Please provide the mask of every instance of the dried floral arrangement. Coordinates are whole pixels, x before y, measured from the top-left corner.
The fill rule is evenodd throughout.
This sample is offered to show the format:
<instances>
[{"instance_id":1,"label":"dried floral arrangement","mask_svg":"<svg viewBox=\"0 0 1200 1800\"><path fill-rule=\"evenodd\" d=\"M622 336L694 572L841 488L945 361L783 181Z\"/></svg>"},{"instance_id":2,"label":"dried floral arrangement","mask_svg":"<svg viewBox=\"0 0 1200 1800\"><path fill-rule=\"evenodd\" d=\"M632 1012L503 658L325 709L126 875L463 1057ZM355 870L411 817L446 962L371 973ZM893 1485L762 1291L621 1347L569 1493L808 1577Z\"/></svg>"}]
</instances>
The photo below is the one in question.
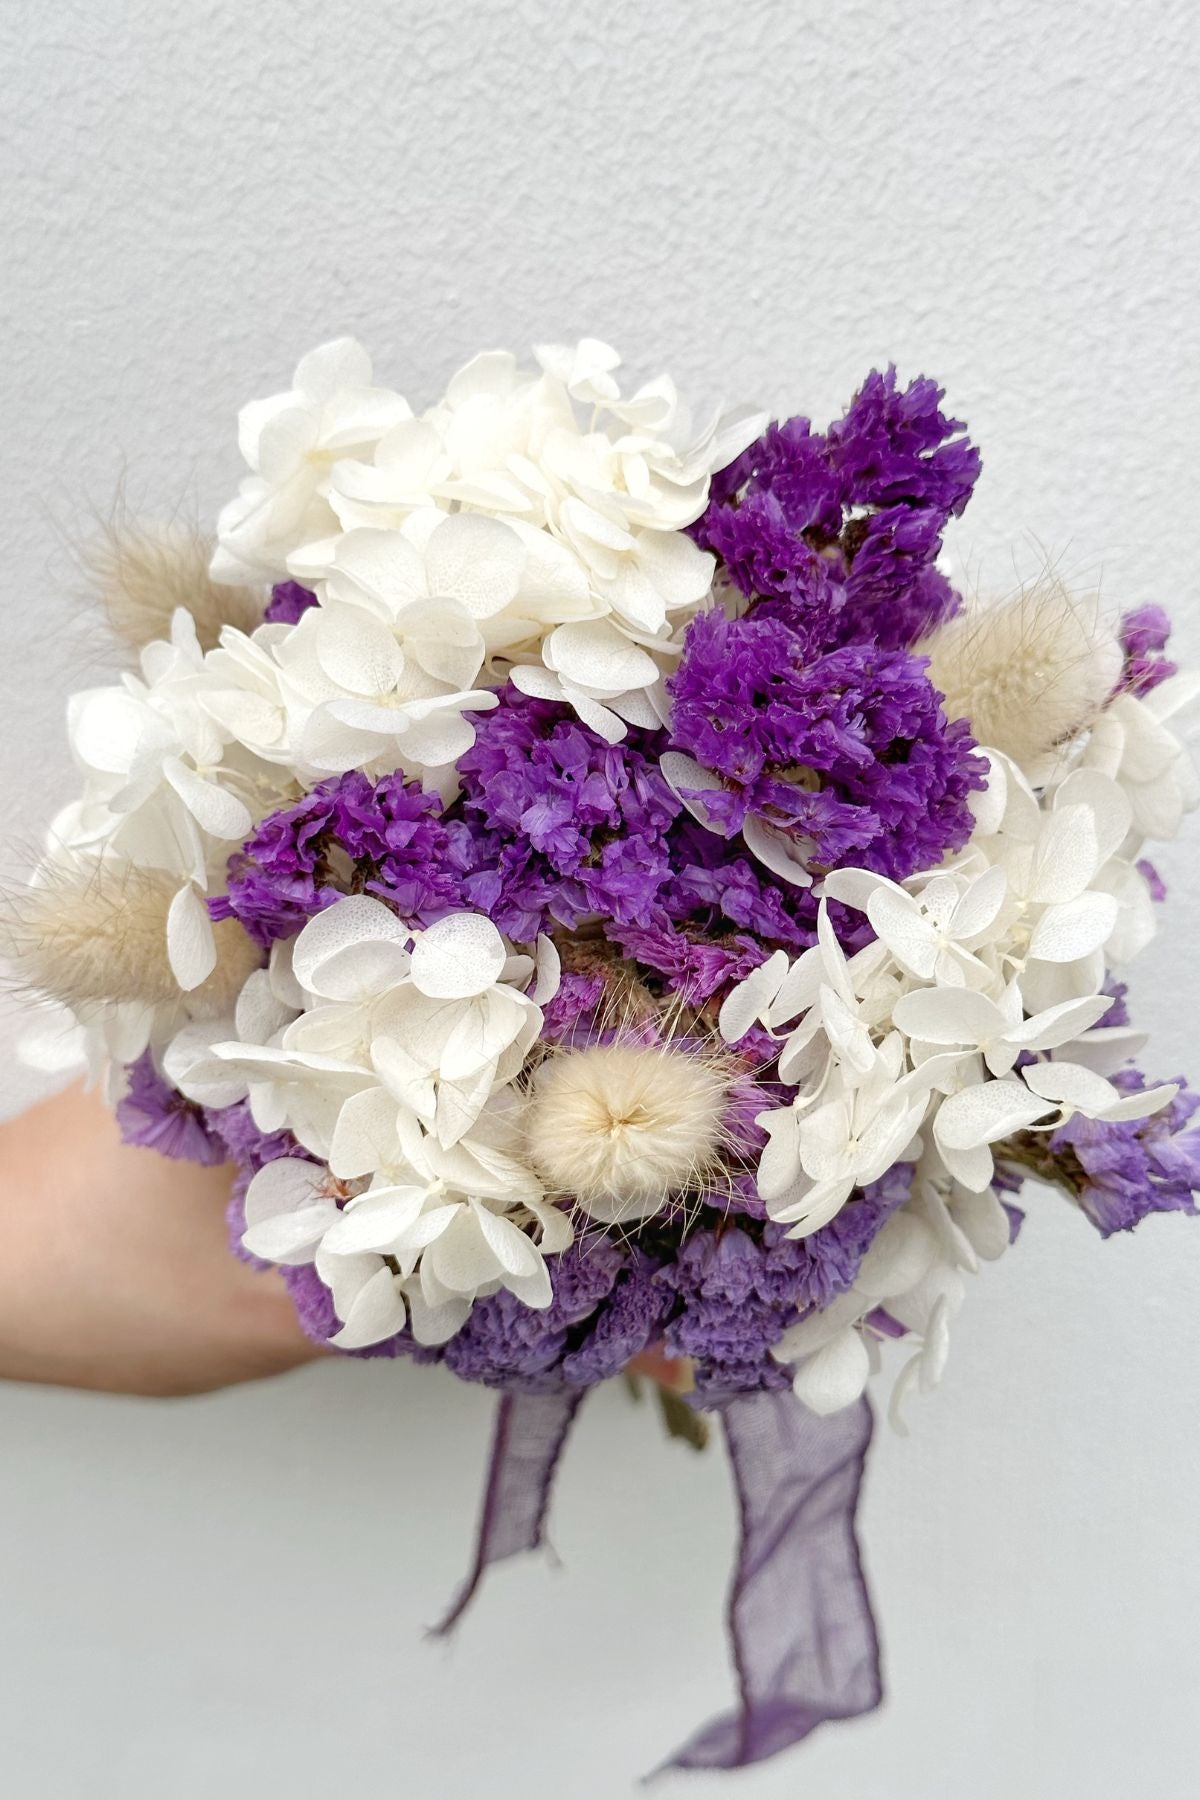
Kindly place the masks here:
<instances>
[{"instance_id":1,"label":"dried floral arrangement","mask_svg":"<svg viewBox=\"0 0 1200 1800\"><path fill-rule=\"evenodd\" d=\"M671 1427L698 1442L716 1413L733 1461L743 1533L729 1605L740 1703L681 1749L672 1766L735 1767L879 1702L879 1655L853 1527L871 1420L864 1391L895 1342L891 1417L939 1379L970 1278L1017 1239L1027 1178L1053 1186L1107 1237L1158 1211L1194 1212L1200 1167L1195 1095L1141 1074L1121 974L1154 932L1163 887L1145 852L1175 834L1200 791L1176 723L1200 682L1175 670L1158 606L1115 612L1048 575L998 602L963 601L937 564L945 526L968 502L981 460L933 382L874 372L830 429L739 414L693 423L668 377L622 394L616 354L599 342L474 358L423 414L374 380L363 348L340 339L303 358L287 391L244 407L238 440L250 472L219 518L215 546L184 532L121 529L95 564L100 600L137 662L118 683L75 695L68 722L83 793L54 822L45 859L5 924L7 956L43 1003L27 1054L107 1081L126 1138L169 1155L237 1167L228 1221L235 1254L282 1270L307 1333L344 1354L435 1361L502 1394L473 1573L449 1625L490 1561L541 1541L552 1475L580 1398L596 1383L636 1370L661 1393Z\"/></svg>"}]
</instances>

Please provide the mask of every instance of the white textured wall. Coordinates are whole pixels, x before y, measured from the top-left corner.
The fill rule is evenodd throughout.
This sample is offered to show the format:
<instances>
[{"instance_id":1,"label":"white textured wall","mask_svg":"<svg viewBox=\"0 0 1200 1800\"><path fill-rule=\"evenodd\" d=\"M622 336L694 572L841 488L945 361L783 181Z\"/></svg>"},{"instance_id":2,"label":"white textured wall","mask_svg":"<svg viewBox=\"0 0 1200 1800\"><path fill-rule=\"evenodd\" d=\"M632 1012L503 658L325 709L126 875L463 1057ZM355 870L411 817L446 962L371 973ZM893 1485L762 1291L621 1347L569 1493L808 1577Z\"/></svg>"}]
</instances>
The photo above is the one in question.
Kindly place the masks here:
<instances>
[{"instance_id":1,"label":"white textured wall","mask_svg":"<svg viewBox=\"0 0 1200 1800\"><path fill-rule=\"evenodd\" d=\"M0 803L5 830L29 837L69 780L58 724L62 696L95 670L95 647L69 634L70 532L122 482L133 505L214 507L236 477L232 419L240 400L282 386L298 351L347 328L373 344L387 379L422 401L473 348L593 331L696 389L829 415L876 358L940 376L984 447L985 473L954 550L996 584L1040 541L1121 601L1164 600L1199 657L1194 490L1200 453L1196 95L1200 30L1186 0L1112 4L635 0L376 5L363 0L4 1L0 9L3 355ZM614 1391L589 1404L562 1478L556 1535L566 1570L516 1566L496 1578L449 1656L419 1638L462 1568L489 1401L446 1377L344 1363L222 1398L162 1406L16 1388L0 1391L0 1779L13 1800L250 1800L264 1795L611 1800L727 1695L719 1612L732 1532L723 1467L663 1446ZM921 1410L914 1439L877 1445L864 1524L890 1666L887 1710L733 1783L729 1793L848 1800L1182 1800L1195 1790L1200 1225L1168 1217L1108 1246L1049 1197L1035 1206L1019 1250L970 1296L944 1390ZM1161 859L1175 887L1170 936L1147 955L1135 988L1158 1072L1200 1068L1194 837ZM5 1051L5 1106L25 1093Z\"/></svg>"}]
</instances>

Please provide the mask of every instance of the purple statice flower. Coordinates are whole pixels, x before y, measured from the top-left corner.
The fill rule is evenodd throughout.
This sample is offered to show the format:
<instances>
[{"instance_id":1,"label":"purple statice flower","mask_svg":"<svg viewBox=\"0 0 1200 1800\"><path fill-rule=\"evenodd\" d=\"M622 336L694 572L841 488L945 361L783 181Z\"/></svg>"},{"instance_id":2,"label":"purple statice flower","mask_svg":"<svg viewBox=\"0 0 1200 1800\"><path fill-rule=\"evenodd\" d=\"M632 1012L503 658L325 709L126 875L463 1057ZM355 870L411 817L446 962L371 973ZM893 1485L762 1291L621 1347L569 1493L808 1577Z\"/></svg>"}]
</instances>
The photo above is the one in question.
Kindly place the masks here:
<instances>
[{"instance_id":1,"label":"purple statice flower","mask_svg":"<svg viewBox=\"0 0 1200 1800\"><path fill-rule=\"evenodd\" d=\"M443 1362L461 1378L491 1386L541 1391L565 1385L584 1387L617 1372L655 1337L667 1303L650 1282L651 1265L639 1251L624 1249L605 1236L588 1236L552 1260L553 1299L546 1309L530 1309L505 1289L476 1303L461 1330L443 1347Z\"/></svg>"},{"instance_id":2,"label":"purple statice flower","mask_svg":"<svg viewBox=\"0 0 1200 1800\"><path fill-rule=\"evenodd\" d=\"M305 612L318 604L317 595L293 580L273 586L270 600L264 612L264 623L295 624Z\"/></svg>"},{"instance_id":3,"label":"purple statice flower","mask_svg":"<svg viewBox=\"0 0 1200 1800\"><path fill-rule=\"evenodd\" d=\"M700 933L690 933L675 924L667 922L645 926L611 926L607 936L648 969L661 976L667 987L691 1005L701 1005L718 991L741 980L763 961L768 951L759 941L742 934L730 934L715 941Z\"/></svg>"},{"instance_id":4,"label":"purple statice flower","mask_svg":"<svg viewBox=\"0 0 1200 1800\"><path fill-rule=\"evenodd\" d=\"M1190 1124L1200 1105L1200 1094L1192 1093L1181 1081L1181 1089L1170 1105L1148 1119L1114 1122L1090 1120L1077 1114L1049 1138L1049 1151L1073 1164L1081 1209L1104 1236L1132 1229L1151 1213L1173 1211L1196 1214L1196 1194L1200 1187L1200 1127ZM1140 1092L1147 1083L1138 1071L1125 1069L1112 1079L1126 1093Z\"/></svg>"},{"instance_id":5,"label":"purple statice flower","mask_svg":"<svg viewBox=\"0 0 1200 1800\"><path fill-rule=\"evenodd\" d=\"M794 951L807 947L812 940L810 909L804 890L776 883L745 850L739 839L726 840L684 815L676 821L669 838L671 877L660 898L671 920L686 922L717 940L732 932L747 933L769 949L784 947Z\"/></svg>"},{"instance_id":6,"label":"purple statice flower","mask_svg":"<svg viewBox=\"0 0 1200 1800\"><path fill-rule=\"evenodd\" d=\"M202 1109L179 1092L158 1071L149 1050L126 1069L127 1091L116 1106L116 1116L122 1139L127 1144L150 1148L165 1156L209 1166L221 1165L228 1156L223 1140L211 1130Z\"/></svg>"},{"instance_id":7,"label":"purple statice flower","mask_svg":"<svg viewBox=\"0 0 1200 1800\"><path fill-rule=\"evenodd\" d=\"M301 802L268 816L229 862L228 895L211 907L218 916L237 916L250 936L263 945L295 934L309 918L349 891L365 891L386 900L409 923L425 925L464 905L463 880L475 861L472 833L462 822L443 819L441 800L395 772L374 783L358 771L319 783Z\"/></svg>"},{"instance_id":8,"label":"purple statice flower","mask_svg":"<svg viewBox=\"0 0 1200 1800\"><path fill-rule=\"evenodd\" d=\"M783 619L752 614L736 620L712 609L691 622L679 667L668 683L673 702L672 740L726 784L700 795L706 812L720 829L732 834L753 814L812 841L811 861L829 867L857 864L898 879L935 864L969 838L973 822L967 797L984 784L986 770L964 721L948 722L920 657L858 644L807 659L800 640Z\"/></svg>"},{"instance_id":9,"label":"purple statice flower","mask_svg":"<svg viewBox=\"0 0 1200 1800\"><path fill-rule=\"evenodd\" d=\"M459 760L464 816L478 834L478 867L463 884L467 899L517 941L528 942L555 921L570 927L593 914L618 924L646 925L653 920L658 893L670 874L666 833L681 806L651 757L641 752L636 735L614 747L578 721L567 707L527 697L510 686L493 712L477 716L475 745Z\"/></svg>"},{"instance_id":10,"label":"purple statice flower","mask_svg":"<svg viewBox=\"0 0 1200 1800\"><path fill-rule=\"evenodd\" d=\"M1144 605L1123 615L1120 622L1120 640L1125 653L1125 664L1118 690L1140 696L1146 694L1178 672L1178 665L1164 654L1172 629L1170 617L1163 608L1153 605Z\"/></svg>"},{"instance_id":11,"label":"purple statice flower","mask_svg":"<svg viewBox=\"0 0 1200 1800\"><path fill-rule=\"evenodd\" d=\"M870 374L843 417L822 436L802 417L774 425L730 467L714 478L709 506L692 531L698 542L721 558L732 581L748 598L781 603L807 654L847 643L874 643L884 648L907 648L958 607L958 597L935 566L945 523L964 509L981 466L978 452L961 433L964 427L941 412L942 389L922 377L901 390L893 368Z\"/></svg>"},{"instance_id":12,"label":"purple statice flower","mask_svg":"<svg viewBox=\"0 0 1200 1800\"><path fill-rule=\"evenodd\" d=\"M543 1021L542 1036L552 1042L569 1038L582 1028L586 1029L595 1016L604 998L607 983L603 974L564 970L554 997L542 1006Z\"/></svg>"},{"instance_id":13,"label":"purple statice flower","mask_svg":"<svg viewBox=\"0 0 1200 1800\"><path fill-rule=\"evenodd\" d=\"M789 1238L782 1227L768 1224L760 1237L728 1220L721 1226L694 1232L682 1242L675 1257L654 1279L675 1294L676 1307L665 1330L667 1354L695 1359L697 1393L711 1399L746 1390L787 1387L791 1375L771 1357L771 1349L799 1315L814 1306L823 1307L852 1285L864 1255L888 1216L908 1198L912 1167L900 1163L870 1187L860 1191L828 1225L805 1239Z\"/></svg>"}]
</instances>

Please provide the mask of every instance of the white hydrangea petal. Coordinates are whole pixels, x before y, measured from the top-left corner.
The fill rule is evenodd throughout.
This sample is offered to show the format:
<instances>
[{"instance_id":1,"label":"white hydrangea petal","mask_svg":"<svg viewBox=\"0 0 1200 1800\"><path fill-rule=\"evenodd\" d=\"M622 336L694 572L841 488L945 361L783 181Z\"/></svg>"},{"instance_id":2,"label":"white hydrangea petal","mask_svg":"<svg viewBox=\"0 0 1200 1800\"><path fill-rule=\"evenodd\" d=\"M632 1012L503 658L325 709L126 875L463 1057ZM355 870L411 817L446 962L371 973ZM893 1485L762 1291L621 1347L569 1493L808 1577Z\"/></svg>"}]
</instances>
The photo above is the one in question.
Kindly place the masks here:
<instances>
[{"instance_id":1,"label":"white hydrangea petal","mask_svg":"<svg viewBox=\"0 0 1200 1800\"><path fill-rule=\"evenodd\" d=\"M893 1215L884 1225L867 1250L854 1281L854 1290L863 1298L879 1302L909 1290L923 1278L937 1252L937 1243L928 1225L912 1214L902 1211Z\"/></svg>"},{"instance_id":2,"label":"white hydrangea petal","mask_svg":"<svg viewBox=\"0 0 1200 1800\"><path fill-rule=\"evenodd\" d=\"M935 1127L938 1143L951 1150L967 1150L995 1142L1045 1116L1054 1107L1020 1082L1012 1079L985 1082L953 1095L943 1101L937 1113Z\"/></svg>"},{"instance_id":3,"label":"white hydrangea petal","mask_svg":"<svg viewBox=\"0 0 1200 1800\"><path fill-rule=\"evenodd\" d=\"M407 1318L405 1303L394 1274L385 1264L361 1287L348 1309L342 1328L328 1340L334 1347L344 1350L361 1349L390 1338L403 1329Z\"/></svg>"},{"instance_id":4,"label":"white hydrangea petal","mask_svg":"<svg viewBox=\"0 0 1200 1800\"><path fill-rule=\"evenodd\" d=\"M370 356L363 345L353 337L346 335L323 343L301 357L294 371L293 387L309 401L320 403L332 398L345 388L365 388L371 385L372 369Z\"/></svg>"},{"instance_id":5,"label":"white hydrangea petal","mask_svg":"<svg viewBox=\"0 0 1200 1800\"><path fill-rule=\"evenodd\" d=\"M320 1203L303 1207L294 1212L277 1215L245 1229L242 1238L243 1247L256 1257L282 1266L301 1265L311 1263L316 1245L321 1241L330 1220L331 1203Z\"/></svg>"},{"instance_id":6,"label":"white hydrangea petal","mask_svg":"<svg viewBox=\"0 0 1200 1800\"><path fill-rule=\"evenodd\" d=\"M372 1086L350 1096L340 1108L330 1148L329 1165L333 1174L343 1180L353 1180L394 1164L399 1154L396 1099L384 1087Z\"/></svg>"},{"instance_id":7,"label":"white hydrangea petal","mask_svg":"<svg viewBox=\"0 0 1200 1800\"><path fill-rule=\"evenodd\" d=\"M323 1196L324 1173L318 1164L298 1158L279 1158L265 1164L253 1177L248 1185L244 1202L244 1215L248 1225L256 1225L281 1215L319 1204ZM337 1211L332 1201L327 1201L330 1214Z\"/></svg>"},{"instance_id":8,"label":"white hydrangea petal","mask_svg":"<svg viewBox=\"0 0 1200 1800\"><path fill-rule=\"evenodd\" d=\"M176 893L168 910L166 924L167 953L172 973L184 992L193 991L209 977L216 965L217 953L211 918L204 900L189 882Z\"/></svg>"},{"instance_id":9,"label":"white hydrangea petal","mask_svg":"<svg viewBox=\"0 0 1200 1800\"><path fill-rule=\"evenodd\" d=\"M426 570L431 592L456 598L475 619L486 619L503 610L518 594L526 553L519 536L504 523L480 514L465 513L448 516L431 535L425 553Z\"/></svg>"},{"instance_id":10,"label":"white hydrangea petal","mask_svg":"<svg viewBox=\"0 0 1200 1800\"><path fill-rule=\"evenodd\" d=\"M295 1009L282 1003L278 997L268 969L252 971L239 994L235 1010L235 1030L239 1039L253 1043L266 1044L295 1017Z\"/></svg>"},{"instance_id":11,"label":"white hydrangea petal","mask_svg":"<svg viewBox=\"0 0 1200 1800\"><path fill-rule=\"evenodd\" d=\"M427 1300L418 1283L414 1282L405 1286L413 1337L422 1346L438 1346L450 1340L465 1322L471 1310L472 1300L461 1297L452 1297L435 1306Z\"/></svg>"},{"instance_id":12,"label":"white hydrangea petal","mask_svg":"<svg viewBox=\"0 0 1200 1800\"><path fill-rule=\"evenodd\" d=\"M1056 963L1074 962L1101 948L1112 933L1119 915L1119 903L1112 895L1092 890L1066 901L1049 906L1038 921L1031 936L1028 954L1035 959Z\"/></svg>"},{"instance_id":13,"label":"white hydrangea petal","mask_svg":"<svg viewBox=\"0 0 1200 1800\"><path fill-rule=\"evenodd\" d=\"M1141 1051L1149 1040L1149 1033L1129 1027L1101 1027L1085 1032L1071 1042L1072 1060L1091 1068L1100 1075L1111 1076Z\"/></svg>"},{"instance_id":14,"label":"white hydrangea petal","mask_svg":"<svg viewBox=\"0 0 1200 1800\"><path fill-rule=\"evenodd\" d=\"M1004 1031L1005 1021L996 1004L982 994L963 988L930 988L911 991L897 1001L892 1015L895 1025L908 1036L926 1043L941 1045L981 1045Z\"/></svg>"},{"instance_id":15,"label":"white hydrangea petal","mask_svg":"<svg viewBox=\"0 0 1200 1800\"><path fill-rule=\"evenodd\" d=\"M1058 1048L1071 1042L1096 1024L1112 1007L1112 997L1102 994L1065 1002L1008 1028L1006 1034L1009 1044L1023 1050L1044 1051Z\"/></svg>"},{"instance_id":16,"label":"white hydrangea petal","mask_svg":"<svg viewBox=\"0 0 1200 1800\"><path fill-rule=\"evenodd\" d=\"M1049 906L1072 901L1086 889L1099 867L1099 846L1095 818L1089 806L1069 804L1044 816L1025 887L1026 898Z\"/></svg>"},{"instance_id":17,"label":"white hydrangea petal","mask_svg":"<svg viewBox=\"0 0 1200 1800\"><path fill-rule=\"evenodd\" d=\"M384 1253L402 1245L422 1211L428 1194L422 1186L400 1186L375 1188L348 1205L329 1226L324 1238L325 1248L332 1254L371 1252Z\"/></svg>"},{"instance_id":18,"label":"white hydrangea petal","mask_svg":"<svg viewBox=\"0 0 1200 1800\"><path fill-rule=\"evenodd\" d=\"M988 932L995 922L1004 904L1008 889L1008 876L1002 865L995 865L970 882L955 904L950 921L950 927L955 938L966 943Z\"/></svg>"},{"instance_id":19,"label":"white hydrangea petal","mask_svg":"<svg viewBox=\"0 0 1200 1800\"><path fill-rule=\"evenodd\" d=\"M1111 1122L1133 1121L1152 1116L1170 1105L1180 1091L1178 1084L1168 1084L1128 1094L1109 1106L1104 1113L1105 1120Z\"/></svg>"},{"instance_id":20,"label":"white hydrangea petal","mask_svg":"<svg viewBox=\"0 0 1200 1800\"><path fill-rule=\"evenodd\" d=\"M854 1403L864 1391L870 1374L869 1356L862 1334L854 1327L848 1327L800 1365L793 1379L793 1389L798 1399L820 1416L828 1416Z\"/></svg>"},{"instance_id":21,"label":"white hydrangea petal","mask_svg":"<svg viewBox=\"0 0 1200 1800\"><path fill-rule=\"evenodd\" d=\"M868 918L877 935L905 969L923 979L931 978L938 954L938 939L933 929L911 897L897 890L880 887L869 897L867 909Z\"/></svg>"},{"instance_id":22,"label":"white hydrangea petal","mask_svg":"<svg viewBox=\"0 0 1200 1800\"><path fill-rule=\"evenodd\" d=\"M203 830L219 840L244 840L252 830L253 820L250 811L240 799L200 776L177 757L167 756L161 764L162 774Z\"/></svg>"},{"instance_id":23,"label":"white hydrangea petal","mask_svg":"<svg viewBox=\"0 0 1200 1800\"><path fill-rule=\"evenodd\" d=\"M784 1107L757 1114L756 1122L767 1135L768 1141L760 1156L757 1180L760 1197L768 1204L789 1191L801 1173L799 1142L799 1116L792 1107Z\"/></svg>"},{"instance_id":24,"label":"white hydrangea petal","mask_svg":"<svg viewBox=\"0 0 1200 1800\"><path fill-rule=\"evenodd\" d=\"M1091 810L1097 833L1097 860L1101 865L1119 852L1131 828L1133 817L1131 803L1117 782L1094 768L1082 767L1071 772L1055 791L1053 804L1056 809L1066 805L1083 805Z\"/></svg>"},{"instance_id":25,"label":"white hydrangea petal","mask_svg":"<svg viewBox=\"0 0 1200 1800\"><path fill-rule=\"evenodd\" d=\"M872 895L880 888L886 888L905 899L904 890L885 876L860 868L842 868L829 872L822 880L819 892L824 897L852 907L856 910L866 913Z\"/></svg>"},{"instance_id":26,"label":"white hydrangea petal","mask_svg":"<svg viewBox=\"0 0 1200 1800\"><path fill-rule=\"evenodd\" d=\"M755 815L749 815L743 824L742 837L748 849L769 871L790 884L802 888L811 887L813 876L804 859L815 855L816 846L812 839L794 836L769 824Z\"/></svg>"},{"instance_id":27,"label":"white hydrangea petal","mask_svg":"<svg viewBox=\"0 0 1200 1800\"><path fill-rule=\"evenodd\" d=\"M491 1245L481 1231L476 1213L468 1205L454 1208L454 1215L427 1251L423 1264L423 1273L426 1266L449 1293L472 1294L496 1279L501 1272Z\"/></svg>"},{"instance_id":28,"label":"white hydrangea petal","mask_svg":"<svg viewBox=\"0 0 1200 1800\"><path fill-rule=\"evenodd\" d=\"M316 658L323 674L339 688L352 695L370 698L392 694L403 675L406 660L403 651L392 629L363 608L329 603L313 615Z\"/></svg>"},{"instance_id":29,"label":"white hydrangea petal","mask_svg":"<svg viewBox=\"0 0 1200 1800\"><path fill-rule=\"evenodd\" d=\"M411 957L411 979L420 992L433 998L456 999L482 994L501 978L507 954L502 937L492 922L481 914L457 913L448 915L417 935Z\"/></svg>"},{"instance_id":30,"label":"white hydrangea petal","mask_svg":"<svg viewBox=\"0 0 1200 1800\"><path fill-rule=\"evenodd\" d=\"M978 1256L988 1261L997 1259L1010 1245L1011 1227L1008 1215L995 1191L990 1186L977 1193L961 1189L955 1193L952 1209L953 1221L963 1233Z\"/></svg>"},{"instance_id":31,"label":"white hydrangea petal","mask_svg":"<svg viewBox=\"0 0 1200 1800\"><path fill-rule=\"evenodd\" d=\"M650 656L604 619L569 623L557 627L546 640L544 654L548 666L567 680L602 694L619 694L627 690L648 686L658 679L658 667Z\"/></svg>"},{"instance_id":32,"label":"white hydrangea petal","mask_svg":"<svg viewBox=\"0 0 1200 1800\"><path fill-rule=\"evenodd\" d=\"M311 992L332 1000L370 999L382 987L402 978L409 968L406 947L413 934L383 903L364 894L344 897L313 917L305 926L293 946L292 965L295 978Z\"/></svg>"},{"instance_id":33,"label":"white hydrangea petal","mask_svg":"<svg viewBox=\"0 0 1200 1800\"><path fill-rule=\"evenodd\" d=\"M772 1358L781 1363L795 1362L807 1357L830 1341L848 1325L857 1323L868 1309L867 1304L851 1289L834 1297L825 1308L813 1308L795 1324L787 1328L771 1349Z\"/></svg>"},{"instance_id":34,"label":"white hydrangea petal","mask_svg":"<svg viewBox=\"0 0 1200 1800\"><path fill-rule=\"evenodd\" d=\"M766 1013L788 971L789 963L786 951L778 950L730 990L721 1006L718 1023L721 1036L728 1043L738 1043Z\"/></svg>"}]
</instances>

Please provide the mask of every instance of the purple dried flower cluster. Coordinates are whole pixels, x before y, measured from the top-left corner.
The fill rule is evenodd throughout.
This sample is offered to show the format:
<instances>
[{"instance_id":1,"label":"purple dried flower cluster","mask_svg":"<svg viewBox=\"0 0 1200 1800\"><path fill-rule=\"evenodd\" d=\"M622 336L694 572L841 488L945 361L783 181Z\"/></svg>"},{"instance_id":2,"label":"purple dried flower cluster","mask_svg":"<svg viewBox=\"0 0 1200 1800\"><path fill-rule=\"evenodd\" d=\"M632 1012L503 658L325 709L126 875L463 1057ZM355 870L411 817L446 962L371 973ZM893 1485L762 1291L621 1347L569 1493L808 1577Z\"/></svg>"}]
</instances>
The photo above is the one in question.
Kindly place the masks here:
<instances>
[{"instance_id":1,"label":"purple dried flower cluster","mask_svg":"<svg viewBox=\"0 0 1200 1800\"><path fill-rule=\"evenodd\" d=\"M552 922L571 927L594 915L616 924L649 924L660 892L671 875L666 836L680 805L661 774L655 756L644 752L636 735L622 745L609 745L561 706L528 698L509 687L495 710L477 720L475 745L459 760L464 815L476 834L477 869L463 882L464 897L516 940L529 941Z\"/></svg>"},{"instance_id":2,"label":"purple dried flower cluster","mask_svg":"<svg viewBox=\"0 0 1200 1800\"><path fill-rule=\"evenodd\" d=\"M1131 1229L1153 1212L1179 1211L1193 1215L1197 1212L1196 1195L1200 1188L1200 1125L1191 1125L1200 1104L1200 1096L1181 1083L1181 1090L1169 1106L1147 1119L1119 1122L1095 1121L1076 1114L1049 1139L1050 1154L1063 1158L1079 1189L1079 1205L1104 1236ZM1116 1085L1126 1092L1141 1091L1147 1084L1139 1072L1127 1069L1113 1078Z\"/></svg>"},{"instance_id":3,"label":"purple dried flower cluster","mask_svg":"<svg viewBox=\"0 0 1200 1800\"><path fill-rule=\"evenodd\" d=\"M842 419L821 435L801 416L773 426L713 483L711 502L692 534L722 560L729 577L747 598L775 601L807 654L850 643L871 643L885 649L907 648L958 607L958 598L935 566L945 524L964 509L979 472L980 458L958 422L941 413L942 389L923 377L901 390L891 369L869 375Z\"/></svg>"},{"instance_id":4,"label":"purple dried flower cluster","mask_svg":"<svg viewBox=\"0 0 1200 1800\"><path fill-rule=\"evenodd\" d=\"M149 1051L125 1069L126 1091L114 1110L123 1143L152 1149L162 1155L211 1167L226 1161L228 1152L220 1136L212 1131L203 1109L183 1096L159 1072Z\"/></svg>"},{"instance_id":5,"label":"purple dried flower cluster","mask_svg":"<svg viewBox=\"0 0 1200 1800\"><path fill-rule=\"evenodd\" d=\"M294 625L304 613L319 603L315 593L293 580L275 585L264 613L264 623L280 623Z\"/></svg>"},{"instance_id":6,"label":"purple dried flower cluster","mask_svg":"<svg viewBox=\"0 0 1200 1800\"><path fill-rule=\"evenodd\" d=\"M806 658L800 636L781 618L755 613L733 621L715 610L701 615L690 626L679 668L668 684L673 702L673 741L726 783L723 790L703 792L704 810L722 828L733 833L753 814L812 843L811 861L830 868L851 862L897 878L936 864L945 852L965 844L973 825L967 796L984 785L986 771L964 721L947 722L922 658L859 644Z\"/></svg>"},{"instance_id":7,"label":"purple dried flower cluster","mask_svg":"<svg viewBox=\"0 0 1200 1800\"><path fill-rule=\"evenodd\" d=\"M1146 694L1178 672L1178 665L1164 654L1171 634L1171 620L1163 608L1153 605L1144 605L1124 615L1120 623L1120 640L1125 653L1125 665L1120 685L1122 690L1139 695Z\"/></svg>"},{"instance_id":8,"label":"purple dried flower cluster","mask_svg":"<svg viewBox=\"0 0 1200 1800\"><path fill-rule=\"evenodd\" d=\"M362 773L354 772L322 782L297 804L268 816L229 863L226 897L212 906L216 916L236 916L250 935L262 945L296 934L310 917L351 889L382 896L414 924L426 925L463 904L463 876L473 865L476 852L471 830L460 821L442 820L440 799L394 773L374 784Z\"/></svg>"}]
</instances>

